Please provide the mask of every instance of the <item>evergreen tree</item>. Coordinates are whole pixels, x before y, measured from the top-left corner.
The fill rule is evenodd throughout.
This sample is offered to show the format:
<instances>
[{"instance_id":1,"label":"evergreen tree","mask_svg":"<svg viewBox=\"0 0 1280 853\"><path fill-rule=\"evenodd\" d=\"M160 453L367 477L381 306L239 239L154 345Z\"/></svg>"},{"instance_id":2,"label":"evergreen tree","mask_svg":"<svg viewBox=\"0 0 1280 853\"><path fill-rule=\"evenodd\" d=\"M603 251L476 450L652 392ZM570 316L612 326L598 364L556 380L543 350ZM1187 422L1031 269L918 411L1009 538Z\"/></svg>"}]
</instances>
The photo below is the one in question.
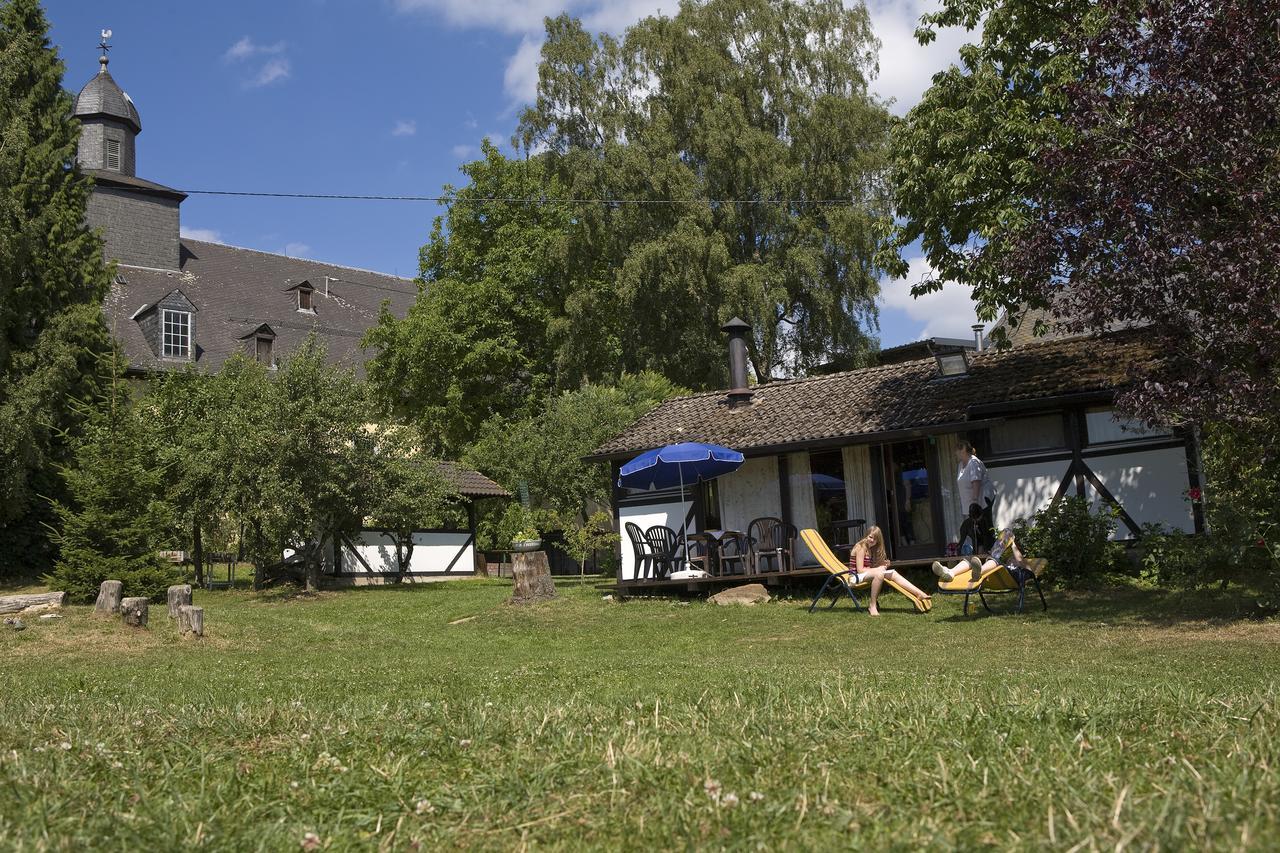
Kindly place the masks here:
<instances>
[{"instance_id":1,"label":"evergreen tree","mask_svg":"<svg viewBox=\"0 0 1280 853\"><path fill-rule=\"evenodd\" d=\"M0 0L0 572L48 564L52 551L48 537L49 497L62 493L57 466L68 461L71 441L80 422L83 402L93 399L98 389L96 359L111 346L100 308L112 275L104 262L101 241L84 223L91 183L73 167L80 124L72 117L72 99L62 88L63 66L47 37L48 24L37 0Z\"/></svg>"},{"instance_id":2,"label":"evergreen tree","mask_svg":"<svg viewBox=\"0 0 1280 853\"><path fill-rule=\"evenodd\" d=\"M159 598L170 584L179 582L179 570L161 559L157 553L169 545L165 533L171 529L172 509L163 499L163 469L155 459L153 438L148 431L149 415L139 410L117 369L104 397L89 410L82 439L74 451L74 463L61 468L69 499L54 505L59 523L60 558L48 581L53 588L65 590L73 601L91 601L103 579L121 579L130 594Z\"/></svg>"}]
</instances>

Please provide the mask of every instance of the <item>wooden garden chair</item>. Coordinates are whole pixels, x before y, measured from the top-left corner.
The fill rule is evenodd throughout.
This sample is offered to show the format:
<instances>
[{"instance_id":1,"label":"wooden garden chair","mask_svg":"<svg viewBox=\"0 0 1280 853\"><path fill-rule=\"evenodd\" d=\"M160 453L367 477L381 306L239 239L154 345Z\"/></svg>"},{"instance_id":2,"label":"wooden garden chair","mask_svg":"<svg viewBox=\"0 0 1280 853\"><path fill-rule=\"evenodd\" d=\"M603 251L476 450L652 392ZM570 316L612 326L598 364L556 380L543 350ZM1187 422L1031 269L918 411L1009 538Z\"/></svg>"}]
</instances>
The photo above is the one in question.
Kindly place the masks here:
<instances>
[{"instance_id":1,"label":"wooden garden chair","mask_svg":"<svg viewBox=\"0 0 1280 853\"><path fill-rule=\"evenodd\" d=\"M854 592L871 588L871 577L859 578L854 571L839 560L816 529L809 528L800 531L800 537L816 560L829 574L822 587L812 601L808 611L812 613L818 602L830 589L832 598L829 608L834 606L841 598L841 592L847 594L855 609L861 609L861 605ZM908 598L918 612L928 612L932 606L931 600L916 598L900 585L895 577L885 577L884 584Z\"/></svg>"}]
</instances>

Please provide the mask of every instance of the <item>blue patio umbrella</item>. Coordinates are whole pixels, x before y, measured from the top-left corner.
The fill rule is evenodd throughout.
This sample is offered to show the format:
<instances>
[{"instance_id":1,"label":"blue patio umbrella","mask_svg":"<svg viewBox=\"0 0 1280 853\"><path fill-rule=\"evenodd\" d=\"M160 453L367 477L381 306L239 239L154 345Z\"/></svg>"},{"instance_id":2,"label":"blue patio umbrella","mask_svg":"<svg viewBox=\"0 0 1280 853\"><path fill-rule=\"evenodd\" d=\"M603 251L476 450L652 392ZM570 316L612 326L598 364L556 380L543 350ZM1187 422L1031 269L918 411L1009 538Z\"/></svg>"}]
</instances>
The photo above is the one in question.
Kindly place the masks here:
<instances>
[{"instance_id":1,"label":"blue patio umbrella","mask_svg":"<svg viewBox=\"0 0 1280 853\"><path fill-rule=\"evenodd\" d=\"M744 461L743 453L718 445L689 442L671 445L645 452L621 466L618 482L619 487L641 490L666 489L679 486L682 497L685 485L713 479L736 470ZM682 540L686 539L686 524L681 525Z\"/></svg>"}]
</instances>

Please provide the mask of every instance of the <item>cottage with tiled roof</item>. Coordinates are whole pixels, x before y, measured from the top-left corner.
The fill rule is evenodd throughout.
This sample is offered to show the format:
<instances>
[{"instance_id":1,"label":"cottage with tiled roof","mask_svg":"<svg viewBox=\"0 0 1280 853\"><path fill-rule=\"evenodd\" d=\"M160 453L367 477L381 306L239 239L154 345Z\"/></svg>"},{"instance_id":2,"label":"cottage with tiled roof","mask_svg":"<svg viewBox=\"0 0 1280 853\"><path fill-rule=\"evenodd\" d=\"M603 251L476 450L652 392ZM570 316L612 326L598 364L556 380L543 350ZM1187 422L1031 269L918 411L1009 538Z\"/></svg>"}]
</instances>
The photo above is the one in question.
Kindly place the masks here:
<instances>
[{"instance_id":1,"label":"cottage with tiled roof","mask_svg":"<svg viewBox=\"0 0 1280 853\"><path fill-rule=\"evenodd\" d=\"M1074 494L1116 506L1119 512L1118 538L1136 537L1143 524L1157 522L1190 532L1203 526L1197 509L1185 496L1197 484L1195 440L1181 431L1151 430L1117 417L1111 406L1116 392L1159 355L1144 343L1140 330L1095 337L1056 338L1000 350L982 350L982 340L931 339L884 352L879 366L749 386L743 362L730 358L734 389L690 395L667 401L597 449L591 458L618 465L645 450L681 442L705 442L738 449L748 458L739 471L684 491L614 493L619 526L664 524L675 529L747 531L752 519L777 516L801 528L814 526L831 542L848 542L873 523L883 528L892 559L926 562L945 556L958 537L965 510L957 486L957 444L968 440L987 467L996 492L992 519L998 528L1027 517L1061 495ZM620 581L637 581L633 556L625 546ZM737 320L725 327L731 337L746 336L746 325ZM800 565L810 557L798 542Z\"/></svg>"},{"instance_id":2,"label":"cottage with tiled roof","mask_svg":"<svg viewBox=\"0 0 1280 853\"><path fill-rule=\"evenodd\" d=\"M416 282L402 277L181 237L179 210L186 193L136 176L136 140L143 127L137 106L109 73L105 44L99 70L75 98L74 114L83 125L76 156L78 168L95 181L87 207L87 220L103 234L106 257L117 261L117 274L104 306L107 322L128 360L128 373L140 377L188 365L215 372L236 352L273 368L311 333L323 340L330 359L362 372L366 356L359 343L375 322L383 305L402 317L417 296ZM475 564L475 517L468 506L469 530L421 530L408 578L471 575ZM395 571L386 558L385 533L372 530L328 562L330 571L344 583L377 582ZM467 500L509 496L504 489L478 472L449 464L446 473Z\"/></svg>"}]
</instances>

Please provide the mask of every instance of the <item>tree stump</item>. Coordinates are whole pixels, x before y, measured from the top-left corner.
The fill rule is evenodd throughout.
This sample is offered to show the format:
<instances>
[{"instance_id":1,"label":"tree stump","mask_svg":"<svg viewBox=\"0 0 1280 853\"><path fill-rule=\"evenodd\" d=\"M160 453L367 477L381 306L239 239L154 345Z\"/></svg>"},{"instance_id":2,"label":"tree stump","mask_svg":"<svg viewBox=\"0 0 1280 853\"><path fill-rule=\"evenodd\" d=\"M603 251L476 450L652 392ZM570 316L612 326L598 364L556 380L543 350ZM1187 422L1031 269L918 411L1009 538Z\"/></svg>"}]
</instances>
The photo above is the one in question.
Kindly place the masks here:
<instances>
[{"instance_id":1,"label":"tree stump","mask_svg":"<svg viewBox=\"0 0 1280 853\"><path fill-rule=\"evenodd\" d=\"M123 588L122 580L107 580L102 582L94 607L95 613L114 614L120 612Z\"/></svg>"},{"instance_id":2,"label":"tree stump","mask_svg":"<svg viewBox=\"0 0 1280 853\"><path fill-rule=\"evenodd\" d=\"M548 558L544 551L512 553L513 561L512 567L514 582L514 591L510 601L515 604L524 604L553 599L557 595L550 575Z\"/></svg>"},{"instance_id":3,"label":"tree stump","mask_svg":"<svg viewBox=\"0 0 1280 853\"><path fill-rule=\"evenodd\" d=\"M202 637L204 632L204 613L203 608L189 605L181 605L178 610L177 618L179 631L182 636L193 635L197 637Z\"/></svg>"},{"instance_id":4,"label":"tree stump","mask_svg":"<svg viewBox=\"0 0 1280 853\"><path fill-rule=\"evenodd\" d=\"M192 605L192 586L188 584L170 586L167 591L167 598L168 618L175 619L179 618L179 609L185 605Z\"/></svg>"},{"instance_id":5,"label":"tree stump","mask_svg":"<svg viewBox=\"0 0 1280 853\"><path fill-rule=\"evenodd\" d=\"M35 613L42 609L58 608L65 604L66 592L57 591L48 593L24 594L0 597L0 614L22 612Z\"/></svg>"},{"instance_id":6,"label":"tree stump","mask_svg":"<svg viewBox=\"0 0 1280 853\"><path fill-rule=\"evenodd\" d=\"M129 597L122 600L120 607L124 624L136 627L146 627L148 622L148 599L144 597Z\"/></svg>"}]
</instances>

